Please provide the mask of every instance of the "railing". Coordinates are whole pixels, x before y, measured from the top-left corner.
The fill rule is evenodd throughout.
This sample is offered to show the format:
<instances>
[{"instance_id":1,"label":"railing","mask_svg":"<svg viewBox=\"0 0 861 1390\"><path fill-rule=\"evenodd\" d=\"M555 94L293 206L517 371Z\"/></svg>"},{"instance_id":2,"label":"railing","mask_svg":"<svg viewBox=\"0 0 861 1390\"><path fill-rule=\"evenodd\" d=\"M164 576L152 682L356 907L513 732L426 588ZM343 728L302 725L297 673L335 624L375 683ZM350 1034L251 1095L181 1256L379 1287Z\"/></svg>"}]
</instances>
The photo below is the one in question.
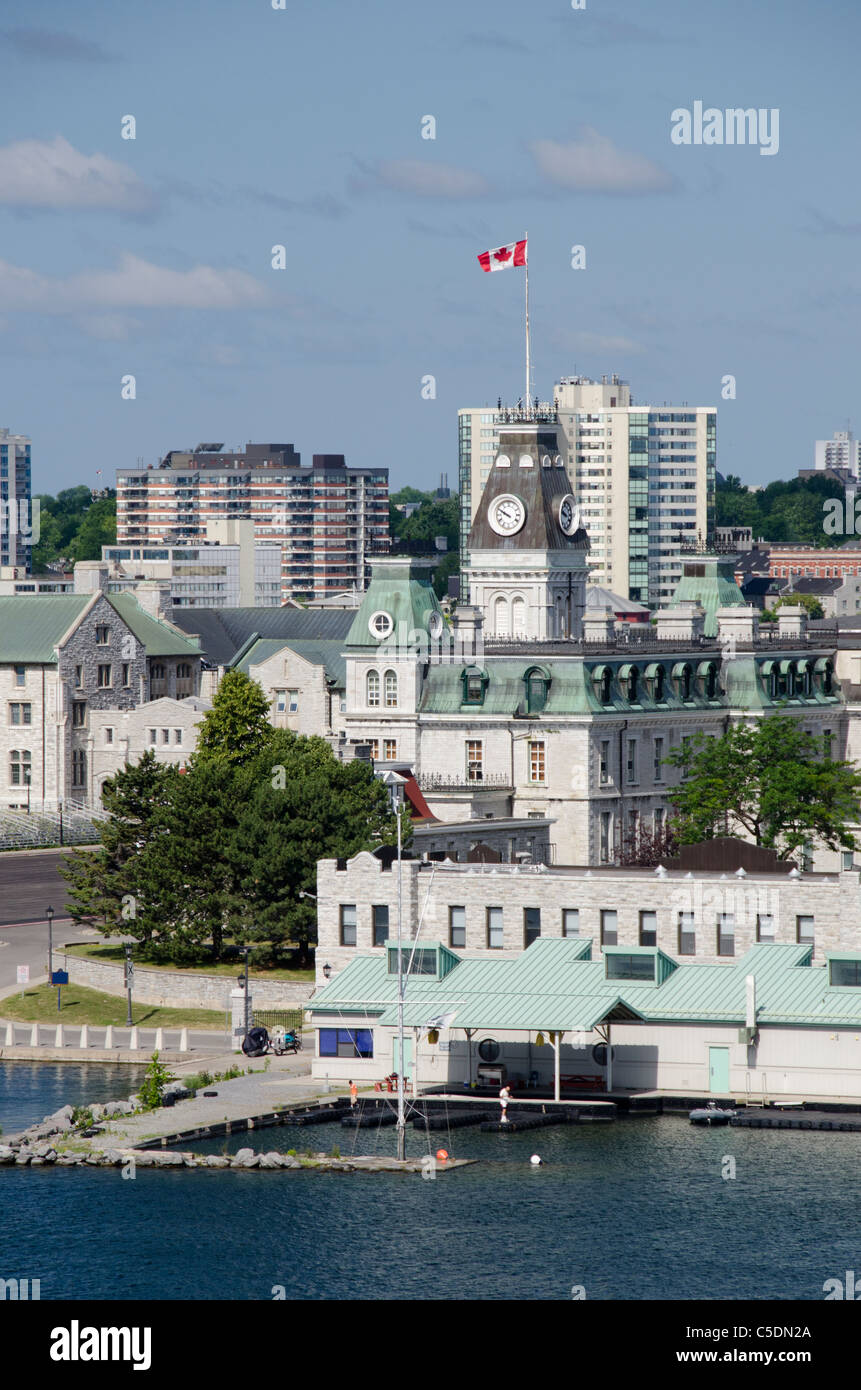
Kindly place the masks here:
<instances>
[{"instance_id":1,"label":"railing","mask_svg":"<svg viewBox=\"0 0 861 1390\"><path fill-rule=\"evenodd\" d=\"M688 638L658 638L653 629L642 633L633 627L628 635L616 634L607 642L573 638L539 639L494 636L484 638L484 651L490 655L506 655L527 649L530 655L561 656L567 654L590 655L608 655L614 651L626 652L633 648L647 653L678 652L697 650L721 652L725 645L715 636L698 635ZM826 649L837 642L838 631L836 627L811 631L792 637L775 633L761 633L753 642L733 638L733 650L754 653L760 650L789 650L801 647Z\"/></svg>"},{"instance_id":2,"label":"railing","mask_svg":"<svg viewBox=\"0 0 861 1390\"><path fill-rule=\"evenodd\" d=\"M252 1025L264 1027L270 1031L274 1028L283 1028L301 1033L304 1020L304 1009L264 1010L252 1009Z\"/></svg>"},{"instance_id":3,"label":"railing","mask_svg":"<svg viewBox=\"0 0 861 1390\"><path fill-rule=\"evenodd\" d=\"M491 773L472 779L462 775L447 775L432 773L418 775L418 786L424 791L445 790L449 791L460 790L474 792L484 789L499 790L511 790L513 786L510 776L503 773Z\"/></svg>"}]
</instances>

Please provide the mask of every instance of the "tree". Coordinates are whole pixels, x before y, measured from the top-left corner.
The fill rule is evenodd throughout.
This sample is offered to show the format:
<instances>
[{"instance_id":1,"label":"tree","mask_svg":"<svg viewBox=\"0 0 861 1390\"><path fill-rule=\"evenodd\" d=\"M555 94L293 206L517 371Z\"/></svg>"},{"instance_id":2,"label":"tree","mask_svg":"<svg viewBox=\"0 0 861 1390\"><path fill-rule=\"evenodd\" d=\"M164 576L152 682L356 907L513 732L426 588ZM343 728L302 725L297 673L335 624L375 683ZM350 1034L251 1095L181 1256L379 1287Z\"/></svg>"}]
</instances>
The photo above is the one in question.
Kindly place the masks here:
<instances>
[{"instance_id":1,"label":"tree","mask_svg":"<svg viewBox=\"0 0 861 1390\"><path fill-rule=\"evenodd\" d=\"M77 850L66 858L61 873L70 886L68 901L70 915L76 922L89 921L105 935L130 934L147 944L151 935L150 916L140 911L144 902L151 904L141 873L144 851L152 842L161 847L169 822L169 809L180 776L176 767L159 763L152 752L147 751L136 765L126 766L103 785L103 804L111 817L100 826L101 843L98 850Z\"/></svg>"},{"instance_id":2,"label":"tree","mask_svg":"<svg viewBox=\"0 0 861 1390\"><path fill-rule=\"evenodd\" d=\"M669 795L676 813L672 828L679 843L696 843L721 834L741 834L787 858L807 843L819 842L830 848L855 849L856 839L847 827L861 819L861 776L850 763L830 758L830 738L806 733L791 716L776 714L755 722L734 724L722 738L709 738L701 732L686 740L665 761L683 770L683 783Z\"/></svg>"},{"instance_id":3,"label":"tree","mask_svg":"<svg viewBox=\"0 0 861 1390\"><path fill-rule=\"evenodd\" d=\"M777 621L777 609L783 606L802 606L810 619L820 619L824 617L824 610L820 601L812 594L787 593L780 596L775 603L772 609L763 611L763 621Z\"/></svg>"},{"instance_id":4,"label":"tree","mask_svg":"<svg viewBox=\"0 0 861 1390\"><path fill-rule=\"evenodd\" d=\"M196 765L211 759L222 759L233 764L238 764L258 754L271 739L274 731L268 720L269 703L260 685L236 668L225 672L213 701L213 706L201 722L198 742L191 764Z\"/></svg>"}]
</instances>

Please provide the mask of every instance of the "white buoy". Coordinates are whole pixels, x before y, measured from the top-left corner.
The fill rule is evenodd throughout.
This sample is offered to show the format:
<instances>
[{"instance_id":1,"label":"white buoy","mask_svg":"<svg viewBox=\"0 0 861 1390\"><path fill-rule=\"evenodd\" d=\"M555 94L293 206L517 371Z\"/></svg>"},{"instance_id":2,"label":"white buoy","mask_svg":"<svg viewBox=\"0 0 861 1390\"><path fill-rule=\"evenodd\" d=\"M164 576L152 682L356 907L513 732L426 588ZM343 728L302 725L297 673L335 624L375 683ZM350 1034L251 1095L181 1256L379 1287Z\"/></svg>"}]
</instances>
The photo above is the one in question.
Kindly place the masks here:
<instances>
[{"instance_id":1,"label":"white buoy","mask_svg":"<svg viewBox=\"0 0 861 1390\"><path fill-rule=\"evenodd\" d=\"M530 1159L530 1164L533 1166L541 1166L543 1162L542 1158L537 1154L533 1154Z\"/></svg>"}]
</instances>

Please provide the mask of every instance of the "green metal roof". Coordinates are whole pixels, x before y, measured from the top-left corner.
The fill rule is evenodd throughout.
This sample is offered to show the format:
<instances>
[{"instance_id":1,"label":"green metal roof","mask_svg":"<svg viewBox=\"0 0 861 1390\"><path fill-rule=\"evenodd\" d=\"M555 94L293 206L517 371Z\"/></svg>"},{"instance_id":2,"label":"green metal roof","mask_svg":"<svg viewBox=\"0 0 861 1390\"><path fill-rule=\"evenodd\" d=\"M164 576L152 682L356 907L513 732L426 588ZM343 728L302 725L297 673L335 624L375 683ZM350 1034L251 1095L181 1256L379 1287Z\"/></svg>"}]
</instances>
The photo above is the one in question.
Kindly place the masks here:
<instances>
[{"instance_id":1,"label":"green metal roof","mask_svg":"<svg viewBox=\"0 0 861 1390\"><path fill-rule=\"evenodd\" d=\"M422 1026L438 1014L453 1013L453 1027L523 1031L590 1031L607 1018L680 1023L745 1023L747 975L755 976L758 1024L861 1028L861 987L830 986L828 967L811 965L811 946L758 944L733 964L702 965L674 962L675 968L655 984L606 979L604 959L590 960L590 939L542 938L514 959L463 959L443 980L409 976L405 989L405 1021L408 1026ZM382 1025L396 1024L397 978L387 973L385 956L358 957L313 999L309 1007L313 1013L363 1012L379 1015ZM857 952L832 952L828 959L857 959ZM617 954L637 954L636 948L618 948ZM643 948L661 958L663 953L652 948Z\"/></svg>"},{"instance_id":2,"label":"green metal roof","mask_svg":"<svg viewBox=\"0 0 861 1390\"><path fill-rule=\"evenodd\" d=\"M183 655L199 658L202 654L198 644L166 623L151 616L140 606L132 592L104 595L107 600L145 648L148 657Z\"/></svg>"},{"instance_id":3,"label":"green metal roof","mask_svg":"<svg viewBox=\"0 0 861 1390\"><path fill-rule=\"evenodd\" d=\"M62 595L20 595L0 598L0 663L56 663L55 648L66 632L80 616L93 595L66 594Z\"/></svg>"},{"instance_id":4,"label":"green metal roof","mask_svg":"<svg viewBox=\"0 0 861 1390\"><path fill-rule=\"evenodd\" d=\"M430 581L431 568L408 558L395 560L391 559L373 565L370 584L347 635L346 646L376 649L388 642L405 645L411 641L410 632L428 634L428 623L432 614L437 614L442 624L442 612ZM392 632L383 637L374 635L369 628L370 619L378 612L388 613L394 624Z\"/></svg>"},{"instance_id":5,"label":"green metal roof","mask_svg":"<svg viewBox=\"0 0 861 1390\"><path fill-rule=\"evenodd\" d=\"M261 664L287 648L314 665L322 666L327 676L338 689L346 689L346 661L342 653L343 641L332 639L309 640L303 639L288 640L273 638L261 638L255 633L227 665L248 675L251 666Z\"/></svg>"},{"instance_id":6,"label":"green metal roof","mask_svg":"<svg viewBox=\"0 0 861 1390\"><path fill-rule=\"evenodd\" d=\"M716 636L718 628L716 613L719 608L727 607L746 606L746 601L735 579L732 560L725 557L702 555L684 556L683 565L702 566L706 573L702 576L682 575L668 607L683 602L699 602L705 610L704 632L706 636Z\"/></svg>"}]
</instances>

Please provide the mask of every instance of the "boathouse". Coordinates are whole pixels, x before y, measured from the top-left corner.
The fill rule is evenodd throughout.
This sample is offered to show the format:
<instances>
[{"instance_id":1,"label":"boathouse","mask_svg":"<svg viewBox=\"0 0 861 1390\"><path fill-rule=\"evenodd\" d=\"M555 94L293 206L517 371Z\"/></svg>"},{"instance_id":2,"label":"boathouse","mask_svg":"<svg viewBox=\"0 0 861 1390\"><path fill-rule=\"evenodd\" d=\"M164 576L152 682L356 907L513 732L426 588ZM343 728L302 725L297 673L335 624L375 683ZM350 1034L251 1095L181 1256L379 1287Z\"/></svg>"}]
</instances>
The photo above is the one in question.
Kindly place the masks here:
<instances>
[{"instance_id":1,"label":"boathouse","mask_svg":"<svg viewBox=\"0 0 861 1390\"><path fill-rule=\"evenodd\" d=\"M465 959L440 942L404 943L404 1071L413 1086L490 1084L550 1088L561 1098L569 1087L777 1098L781 1096L861 1101L861 951L838 950L815 962L811 945L757 944L731 965L678 962L656 947L606 945L595 960L591 939L538 939L514 959ZM315 996L309 1007L315 1032L314 1076L367 1085L399 1070L397 948L391 941L382 954L358 956Z\"/></svg>"}]
</instances>

